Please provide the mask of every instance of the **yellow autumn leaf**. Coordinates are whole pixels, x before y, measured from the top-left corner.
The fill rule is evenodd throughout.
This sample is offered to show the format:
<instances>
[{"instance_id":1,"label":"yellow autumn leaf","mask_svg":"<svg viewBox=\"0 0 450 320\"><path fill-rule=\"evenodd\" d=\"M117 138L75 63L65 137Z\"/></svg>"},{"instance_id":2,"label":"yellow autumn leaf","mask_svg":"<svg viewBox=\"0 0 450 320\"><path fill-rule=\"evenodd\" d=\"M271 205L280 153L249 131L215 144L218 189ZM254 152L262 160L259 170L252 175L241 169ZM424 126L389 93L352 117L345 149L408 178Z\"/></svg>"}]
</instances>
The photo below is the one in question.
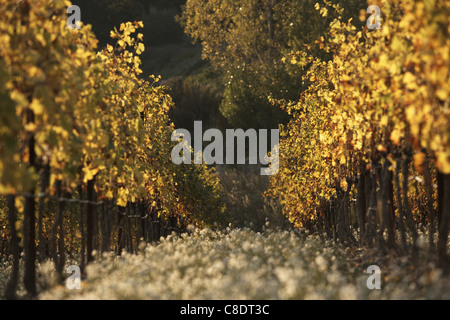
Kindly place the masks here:
<instances>
[{"instance_id":1,"label":"yellow autumn leaf","mask_svg":"<svg viewBox=\"0 0 450 320\"><path fill-rule=\"evenodd\" d=\"M117 201L117 205L123 207L125 207L127 204L126 198L118 198Z\"/></svg>"},{"instance_id":2,"label":"yellow autumn leaf","mask_svg":"<svg viewBox=\"0 0 450 320\"><path fill-rule=\"evenodd\" d=\"M391 132L390 140L396 145L399 145L402 136L401 132L397 129L396 129Z\"/></svg>"},{"instance_id":3,"label":"yellow autumn leaf","mask_svg":"<svg viewBox=\"0 0 450 320\"><path fill-rule=\"evenodd\" d=\"M41 69L35 66L31 66L31 67L27 69L27 71L28 75L32 78L36 78L36 80L42 80L44 75Z\"/></svg>"},{"instance_id":4,"label":"yellow autumn leaf","mask_svg":"<svg viewBox=\"0 0 450 320\"><path fill-rule=\"evenodd\" d=\"M414 166L421 174L423 171L423 166L425 162L426 158L426 154L423 152L417 152L413 157L414 162Z\"/></svg>"},{"instance_id":5,"label":"yellow autumn leaf","mask_svg":"<svg viewBox=\"0 0 450 320\"><path fill-rule=\"evenodd\" d=\"M106 193L105 196L106 198L111 199L114 197L113 192L110 188Z\"/></svg>"},{"instance_id":6,"label":"yellow autumn leaf","mask_svg":"<svg viewBox=\"0 0 450 320\"><path fill-rule=\"evenodd\" d=\"M34 112L35 115L42 115L44 111L44 107L38 99L33 99L30 105L30 109Z\"/></svg>"},{"instance_id":7,"label":"yellow autumn leaf","mask_svg":"<svg viewBox=\"0 0 450 320\"><path fill-rule=\"evenodd\" d=\"M86 183L94 178L94 177L98 172L98 168L90 169L92 168L83 168L84 177L83 178L84 183Z\"/></svg>"},{"instance_id":8,"label":"yellow autumn leaf","mask_svg":"<svg viewBox=\"0 0 450 320\"><path fill-rule=\"evenodd\" d=\"M404 83L406 88L410 90L416 90L418 87L417 82L417 78L410 72L406 72L403 77L403 83Z\"/></svg>"},{"instance_id":9,"label":"yellow autumn leaf","mask_svg":"<svg viewBox=\"0 0 450 320\"><path fill-rule=\"evenodd\" d=\"M380 126L382 126L383 127L388 125L388 123L389 119L387 115L383 115L380 120Z\"/></svg>"},{"instance_id":10,"label":"yellow autumn leaf","mask_svg":"<svg viewBox=\"0 0 450 320\"><path fill-rule=\"evenodd\" d=\"M35 35L35 39L43 46L46 46L47 43L43 35L44 34L39 33Z\"/></svg>"},{"instance_id":11,"label":"yellow autumn leaf","mask_svg":"<svg viewBox=\"0 0 450 320\"><path fill-rule=\"evenodd\" d=\"M348 185L347 181L344 179L340 182L340 184L341 188L345 191L347 191Z\"/></svg>"},{"instance_id":12,"label":"yellow autumn leaf","mask_svg":"<svg viewBox=\"0 0 450 320\"><path fill-rule=\"evenodd\" d=\"M32 122L34 123L28 123L24 125L24 129L28 132L35 132L37 128L37 127L36 123Z\"/></svg>"},{"instance_id":13,"label":"yellow autumn leaf","mask_svg":"<svg viewBox=\"0 0 450 320\"><path fill-rule=\"evenodd\" d=\"M117 204L118 205L122 207L124 207L126 206L128 201L127 200L127 193L126 189L122 188L121 187L118 191L118 195Z\"/></svg>"},{"instance_id":14,"label":"yellow autumn leaf","mask_svg":"<svg viewBox=\"0 0 450 320\"><path fill-rule=\"evenodd\" d=\"M440 151L438 152L436 152L437 163L437 167L441 173L446 174L450 174L450 152Z\"/></svg>"},{"instance_id":15,"label":"yellow autumn leaf","mask_svg":"<svg viewBox=\"0 0 450 320\"><path fill-rule=\"evenodd\" d=\"M439 88L436 92L436 96L442 101L446 101L448 99L449 95L449 93L443 88Z\"/></svg>"},{"instance_id":16,"label":"yellow autumn leaf","mask_svg":"<svg viewBox=\"0 0 450 320\"><path fill-rule=\"evenodd\" d=\"M139 55L143 52L145 51L145 47L143 43L139 43L137 46L136 53Z\"/></svg>"}]
</instances>

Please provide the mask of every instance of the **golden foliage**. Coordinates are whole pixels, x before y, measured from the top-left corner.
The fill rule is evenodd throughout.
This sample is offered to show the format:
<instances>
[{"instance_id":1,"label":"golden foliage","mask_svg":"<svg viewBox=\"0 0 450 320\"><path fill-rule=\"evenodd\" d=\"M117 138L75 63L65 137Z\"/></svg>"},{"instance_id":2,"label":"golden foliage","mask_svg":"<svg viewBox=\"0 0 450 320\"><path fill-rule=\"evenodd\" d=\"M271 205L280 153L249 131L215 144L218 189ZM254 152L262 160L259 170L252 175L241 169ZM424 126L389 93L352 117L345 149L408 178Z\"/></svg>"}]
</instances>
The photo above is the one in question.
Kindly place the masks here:
<instances>
[{"instance_id":1,"label":"golden foliage","mask_svg":"<svg viewBox=\"0 0 450 320\"><path fill-rule=\"evenodd\" d=\"M280 173L272 179L270 193L281 198L286 215L299 226L306 220L315 218L319 209L335 192L337 186L345 187L346 179L357 175L366 168L372 168L379 159L390 159L394 156L413 149L416 167L420 167L427 152L440 172L446 174L450 173L450 2L441 0L423 2L402 0L394 3L390 1L380 1L383 15L381 30L357 30L351 23L337 19L332 22L330 39L319 39L322 49L334 55L328 62L308 56L311 65L303 79L311 84L296 104L283 104L283 108L293 115L292 120L282 133L283 138L280 148ZM300 53L292 54L291 62L301 65L298 61L306 59ZM322 10L318 4L317 10Z\"/></svg>"},{"instance_id":2,"label":"golden foliage","mask_svg":"<svg viewBox=\"0 0 450 320\"><path fill-rule=\"evenodd\" d=\"M192 191L178 186L177 180L185 179L185 169L177 167L170 161L171 140L170 135L174 128L168 117L168 112L173 104L164 87L158 85L159 77L151 76L149 80L143 80L139 55L145 50L142 33L135 35L138 29L143 27L142 22L121 23L119 30L115 29L110 33L116 43L107 45L105 49L97 51L97 41L89 25L83 25L79 30L69 29L66 24L66 9L70 2L64 1L37 0L24 12L15 0L0 1L0 194L16 194L36 190L39 180L38 169L48 165L51 169L50 184L59 179L68 191L75 190L77 186L95 178L97 194L115 200L119 206L145 199L159 199L160 215L178 214L188 219L194 219L194 206L190 203L181 203L180 195ZM202 190L211 186L213 199L217 196L216 176L205 167L194 169L202 176L195 187ZM30 166L30 151L37 153L35 161ZM32 151L29 142L33 137L35 146ZM212 208L221 211L220 206Z\"/></svg>"}]
</instances>

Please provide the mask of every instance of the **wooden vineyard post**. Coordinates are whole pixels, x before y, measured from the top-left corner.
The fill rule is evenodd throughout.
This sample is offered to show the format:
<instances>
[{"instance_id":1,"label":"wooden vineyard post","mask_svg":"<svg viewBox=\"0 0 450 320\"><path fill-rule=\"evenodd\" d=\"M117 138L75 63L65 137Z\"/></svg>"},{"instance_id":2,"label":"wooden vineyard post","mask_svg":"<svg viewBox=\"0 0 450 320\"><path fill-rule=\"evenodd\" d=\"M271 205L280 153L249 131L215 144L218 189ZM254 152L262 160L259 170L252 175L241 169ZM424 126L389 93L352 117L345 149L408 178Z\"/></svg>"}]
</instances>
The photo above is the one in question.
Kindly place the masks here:
<instances>
[{"instance_id":1,"label":"wooden vineyard post","mask_svg":"<svg viewBox=\"0 0 450 320\"><path fill-rule=\"evenodd\" d=\"M93 255L92 257L93 247L93 241L94 236L93 232L94 224L93 218L94 210L93 199L94 201L94 180L89 180L87 183L87 200L89 201L87 204L87 213L86 217L87 231L87 242L87 263L89 263L93 261Z\"/></svg>"},{"instance_id":2,"label":"wooden vineyard post","mask_svg":"<svg viewBox=\"0 0 450 320\"><path fill-rule=\"evenodd\" d=\"M11 253L13 257L13 261L11 275L6 287L5 292L5 299L10 300L16 298L16 292L18 283L19 271L19 261L20 257L19 246L19 240L17 235L16 226L15 198L16 197L12 195L10 195L6 198L8 210L8 221L10 229L10 247Z\"/></svg>"}]
</instances>

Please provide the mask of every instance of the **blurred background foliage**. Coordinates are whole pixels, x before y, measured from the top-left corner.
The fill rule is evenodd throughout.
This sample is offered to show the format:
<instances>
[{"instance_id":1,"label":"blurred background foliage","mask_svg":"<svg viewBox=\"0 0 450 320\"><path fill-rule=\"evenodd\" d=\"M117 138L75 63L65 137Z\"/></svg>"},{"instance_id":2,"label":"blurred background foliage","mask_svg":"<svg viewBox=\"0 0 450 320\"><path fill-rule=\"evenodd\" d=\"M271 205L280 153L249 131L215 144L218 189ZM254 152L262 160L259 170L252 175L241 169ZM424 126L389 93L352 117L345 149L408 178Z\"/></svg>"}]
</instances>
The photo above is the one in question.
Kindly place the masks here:
<instances>
[{"instance_id":1,"label":"blurred background foliage","mask_svg":"<svg viewBox=\"0 0 450 320\"><path fill-rule=\"evenodd\" d=\"M194 121L203 120L203 130L210 128L237 128L272 129L288 122L289 116L277 106L270 103L268 98L298 101L301 91L309 85L301 81L303 70L283 59L290 54L301 51L326 58L316 41L322 36L327 37L329 24L338 14L330 11L325 20L314 7L317 2L339 2L344 9L344 21L352 18L355 24L361 23L358 18L361 11L367 8L366 2L357 0L327 1L307 0L72 0L73 4L80 6L83 23L91 24L102 48L109 42L110 31L125 21L143 21L145 51L141 57L143 64L143 76L147 77L152 74L162 75L164 85L168 86L175 105L170 115L176 127L192 130ZM278 204L269 202L261 195L267 188L267 177L259 177L259 171L252 166L222 166L217 170L225 190L224 194L229 214L237 225L251 225L261 229L267 219L276 225L287 226Z\"/></svg>"}]
</instances>

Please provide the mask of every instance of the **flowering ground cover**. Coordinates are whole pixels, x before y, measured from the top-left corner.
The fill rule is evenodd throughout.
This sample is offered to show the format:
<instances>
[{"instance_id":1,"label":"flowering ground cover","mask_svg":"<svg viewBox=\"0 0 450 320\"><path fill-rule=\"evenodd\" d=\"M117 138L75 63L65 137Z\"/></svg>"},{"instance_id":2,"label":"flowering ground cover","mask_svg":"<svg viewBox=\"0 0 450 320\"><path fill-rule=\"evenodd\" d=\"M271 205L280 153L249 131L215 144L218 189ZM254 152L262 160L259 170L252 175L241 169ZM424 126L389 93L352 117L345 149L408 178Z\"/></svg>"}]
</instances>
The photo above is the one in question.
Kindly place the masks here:
<instances>
[{"instance_id":1,"label":"flowering ground cover","mask_svg":"<svg viewBox=\"0 0 450 320\"><path fill-rule=\"evenodd\" d=\"M112 254L105 254L87 267L87 277L83 279L81 290L69 290L65 286L53 284L53 266L50 262L39 266L39 283L44 290L38 297L42 299L266 299L450 299L450 281L443 271L427 260L425 247L419 247L419 258L414 265L408 258L378 256L365 249L350 249L312 235L306 235L296 231L282 231L266 230L262 232L255 232L248 229L228 229L223 231L199 230L179 236L170 236L155 246L141 246L139 255L126 253L119 257ZM372 275L366 272L369 265L378 265L381 270L381 290L369 290L366 281ZM8 270L4 270L0 281L5 281ZM421 239L427 235L421 234Z\"/></svg>"}]
</instances>

